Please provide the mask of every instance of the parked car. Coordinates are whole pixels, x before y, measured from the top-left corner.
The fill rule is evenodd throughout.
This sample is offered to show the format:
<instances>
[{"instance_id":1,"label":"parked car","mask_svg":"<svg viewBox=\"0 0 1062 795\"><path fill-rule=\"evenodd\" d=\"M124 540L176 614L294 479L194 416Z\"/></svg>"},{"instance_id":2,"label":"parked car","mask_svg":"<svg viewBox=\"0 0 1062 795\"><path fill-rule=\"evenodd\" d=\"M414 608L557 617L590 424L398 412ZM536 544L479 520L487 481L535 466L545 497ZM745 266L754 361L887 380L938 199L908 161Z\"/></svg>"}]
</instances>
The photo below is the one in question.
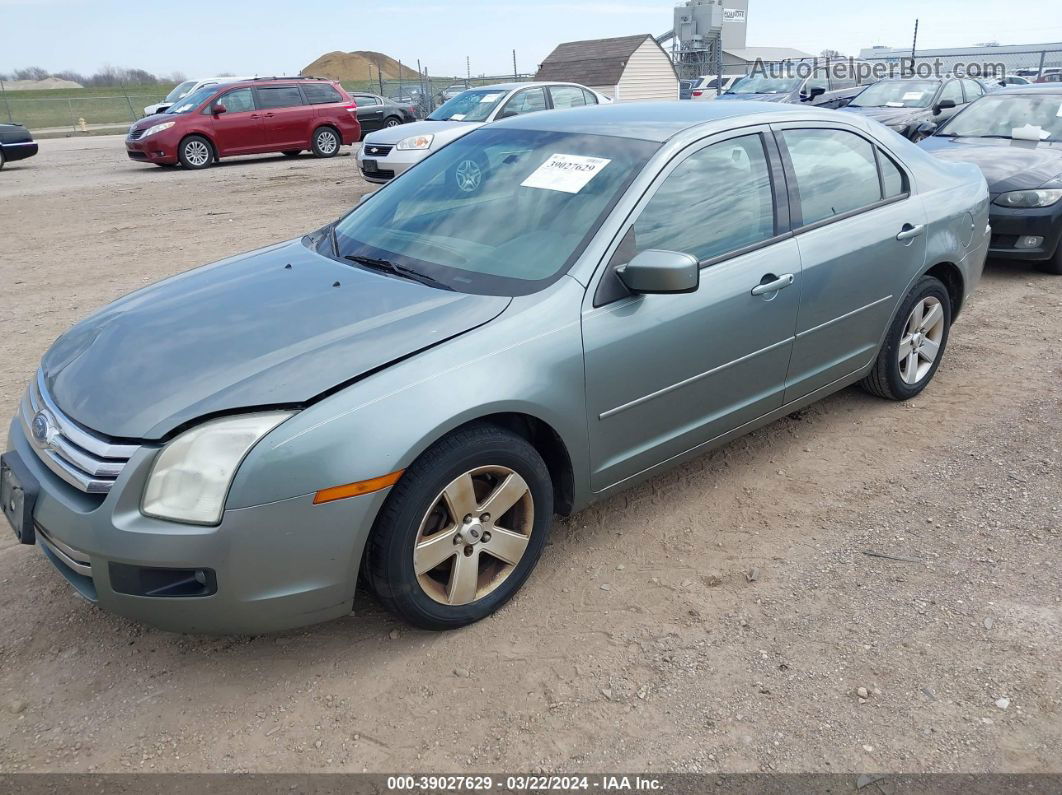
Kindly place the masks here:
<instances>
[{"instance_id":1,"label":"parked car","mask_svg":"<svg viewBox=\"0 0 1062 795\"><path fill-rule=\"evenodd\" d=\"M1062 83L1062 70L1046 70L1036 81L1037 84L1050 83Z\"/></svg>"},{"instance_id":2,"label":"parked car","mask_svg":"<svg viewBox=\"0 0 1062 795\"><path fill-rule=\"evenodd\" d=\"M176 103L201 89L233 82L252 80L253 76L236 77L231 75L230 77L217 77L203 78L196 80L188 80L181 83L172 89L162 101L145 107L144 112L145 116L150 116L164 112Z\"/></svg>"},{"instance_id":3,"label":"parked car","mask_svg":"<svg viewBox=\"0 0 1062 795\"><path fill-rule=\"evenodd\" d=\"M467 90L467 86L461 83L451 85L436 94L436 105L439 106L452 99Z\"/></svg>"},{"instance_id":4,"label":"parked car","mask_svg":"<svg viewBox=\"0 0 1062 795\"><path fill-rule=\"evenodd\" d=\"M720 93L728 91L736 83L744 78L744 74L739 75L705 76L699 77L691 92L692 100L707 101L716 99Z\"/></svg>"},{"instance_id":5,"label":"parked car","mask_svg":"<svg viewBox=\"0 0 1062 795\"><path fill-rule=\"evenodd\" d=\"M693 79L684 79L679 81L679 100L690 100L693 87L698 83L699 78L695 78Z\"/></svg>"},{"instance_id":6,"label":"parked car","mask_svg":"<svg viewBox=\"0 0 1062 795\"><path fill-rule=\"evenodd\" d=\"M385 130L368 135L355 157L363 178L371 182L384 184L443 146L481 126L499 119L544 110L610 103L611 98L580 85L569 83L522 82L497 84L464 91L428 115L425 120L399 129ZM477 192L487 164L481 156L456 165L451 178L465 186L467 192Z\"/></svg>"},{"instance_id":7,"label":"parked car","mask_svg":"<svg viewBox=\"0 0 1062 795\"><path fill-rule=\"evenodd\" d=\"M859 73L852 75L838 75L836 69L829 69L823 65L814 68L810 75L803 77L783 72L776 74L752 74L733 82L718 98L728 100L748 100L789 103L804 103L823 108L839 108L844 106L867 85L872 83L877 79L866 70L867 74ZM789 66L795 71L795 63Z\"/></svg>"},{"instance_id":8,"label":"parked car","mask_svg":"<svg viewBox=\"0 0 1062 795\"><path fill-rule=\"evenodd\" d=\"M31 134L24 126L17 124L0 124L0 170L4 167L5 163L25 159L38 154L38 145L33 139Z\"/></svg>"},{"instance_id":9,"label":"parked car","mask_svg":"<svg viewBox=\"0 0 1062 795\"><path fill-rule=\"evenodd\" d=\"M569 514L856 382L884 399L903 400L923 392L944 357L952 322L978 283L987 246L987 187L975 165L943 162L859 116L796 106L669 102L618 104L520 116L470 131L318 232L171 278L131 294L75 325L48 350L11 426L3 466L3 507L23 542L35 542L76 589L104 609L177 631L259 633L350 614L359 570L385 605L418 627L453 628L484 618L513 596L536 567L555 513ZM459 163L485 155L497 164L474 197L448 178Z\"/></svg>"},{"instance_id":10,"label":"parked car","mask_svg":"<svg viewBox=\"0 0 1062 795\"><path fill-rule=\"evenodd\" d=\"M973 163L980 167L987 181L992 201L989 209L992 232L989 254L993 257L1033 261L1046 272L1062 275L1062 113L1062 84L1005 89L982 98L944 124L918 145L946 161Z\"/></svg>"},{"instance_id":11,"label":"parked car","mask_svg":"<svg viewBox=\"0 0 1062 795\"><path fill-rule=\"evenodd\" d=\"M338 82L317 78L256 78L251 80L206 87L189 95L164 113L142 119L131 126L125 142L129 159L166 166L179 164L190 169L207 168L221 157L278 152L293 157L308 148L316 157L333 157L343 145L351 145L359 140L361 132L355 103Z\"/></svg>"},{"instance_id":12,"label":"parked car","mask_svg":"<svg viewBox=\"0 0 1062 795\"><path fill-rule=\"evenodd\" d=\"M357 116L363 135L373 131L385 128L391 128L416 121L416 109L412 102L401 103L373 94L356 93L351 95L357 106Z\"/></svg>"},{"instance_id":13,"label":"parked car","mask_svg":"<svg viewBox=\"0 0 1062 795\"><path fill-rule=\"evenodd\" d=\"M968 78L927 79L884 79L864 89L843 110L856 113L882 123L913 141L917 141L932 132L933 126L944 122L964 107L985 94L985 89L979 82Z\"/></svg>"}]
</instances>

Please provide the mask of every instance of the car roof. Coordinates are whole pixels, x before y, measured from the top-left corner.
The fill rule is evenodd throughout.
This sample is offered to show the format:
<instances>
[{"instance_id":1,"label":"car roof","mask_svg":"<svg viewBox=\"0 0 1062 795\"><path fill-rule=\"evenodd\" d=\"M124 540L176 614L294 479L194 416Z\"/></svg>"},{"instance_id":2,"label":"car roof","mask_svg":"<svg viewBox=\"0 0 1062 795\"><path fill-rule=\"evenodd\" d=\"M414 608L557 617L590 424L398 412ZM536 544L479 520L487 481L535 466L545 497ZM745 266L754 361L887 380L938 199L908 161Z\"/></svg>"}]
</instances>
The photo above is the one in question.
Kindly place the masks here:
<instances>
[{"instance_id":1,"label":"car roof","mask_svg":"<svg viewBox=\"0 0 1062 795\"><path fill-rule=\"evenodd\" d=\"M502 90L509 91L522 88L530 87L556 85L568 85L589 88L581 84L564 81L525 81L523 82L511 82L501 83L479 86L472 86L467 90Z\"/></svg>"},{"instance_id":2,"label":"car roof","mask_svg":"<svg viewBox=\"0 0 1062 795\"><path fill-rule=\"evenodd\" d=\"M1003 94L1010 94L1026 96L1032 94L1057 94L1062 93L1062 83L1051 83L1039 84L1033 83L1033 84L1018 86L1006 86L995 92L992 93L996 95Z\"/></svg>"},{"instance_id":3,"label":"car roof","mask_svg":"<svg viewBox=\"0 0 1062 795\"><path fill-rule=\"evenodd\" d=\"M747 119L749 123L763 123L756 117L776 115L798 115L805 119L851 122L848 114L796 105L739 100L727 102L687 102L673 101L617 103L551 111L547 113L530 113L493 123L490 127L505 126L515 128L546 131L604 135L662 142L687 129L717 121L733 119Z\"/></svg>"}]
</instances>

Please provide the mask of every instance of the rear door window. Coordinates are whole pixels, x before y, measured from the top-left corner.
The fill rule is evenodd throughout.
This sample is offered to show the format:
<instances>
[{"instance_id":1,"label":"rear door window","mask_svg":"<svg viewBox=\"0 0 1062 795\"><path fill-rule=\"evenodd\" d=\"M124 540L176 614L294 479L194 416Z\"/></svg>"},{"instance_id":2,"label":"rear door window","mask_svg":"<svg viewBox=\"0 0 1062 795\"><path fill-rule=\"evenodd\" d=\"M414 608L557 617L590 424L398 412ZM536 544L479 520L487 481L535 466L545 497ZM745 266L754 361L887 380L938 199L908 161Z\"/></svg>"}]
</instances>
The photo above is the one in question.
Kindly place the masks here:
<instances>
[{"instance_id":1,"label":"rear door window","mask_svg":"<svg viewBox=\"0 0 1062 795\"><path fill-rule=\"evenodd\" d=\"M811 129L786 129L782 136L789 155L796 181L791 190L796 192L804 225L812 224L877 203L882 199L882 190L873 146L866 139L843 130L815 128Z\"/></svg>"},{"instance_id":2,"label":"rear door window","mask_svg":"<svg viewBox=\"0 0 1062 795\"><path fill-rule=\"evenodd\" d=\"M962 88L958 80L950 80L945 85L937 101L938 103L946 99L950 99L954 101L956 105L960 105L964 103Z\"/></svg>"},{"instance_id":3,"label":"rear door window","mask_svg":"<svg viewBox=\"0 0 1062 795\"><path fill-rule=\"evenodd\" d=\"M980 84L971 79L963 79L962 83L965 91L966 101L970 102L981 97L984 92Z\"/></svg>"},{"instance_id":4,"label":"rear door window","mask_svg":"<svg viewBox=\"0 0 1062 795\"><path fill-rule=\"evenodd\" d=\"M304 105L303 99L298 86L278 86L276 87L261 87L257 89L258 101L259 108L263 110Z\"/></svg>"},{"instance_id":5,"label":"rear door window","mask_svg":"<svg viewBox=\"0 0 1062 795\"><path fill-rule=\"evenodd\" d=\"M510 99L502 111L502 115L517 115L544 110L547 106L544 87L537 87L520 91Z\"/></svg>"},{"instance_id":6,"label":"rear door window","mask_svg":"<svg viewBox=\"0 0 1062 795\"><path fill-rule=\"evenodd\" d=\"M588 90L584 89L583 88L583 92L586 105L594 105L599 104L597 96Z\"/></svg>"},{"instance_id":7,"label":"rear door window","mask_svg":"<svg viewBox=\"0 0 1062 795\"><path fill-rule=\"evenodd\" d=\"M574 107L584 106L586 102L583 90L576 86L550 86L549 90L553 104L555 109L562 109Z\"/></svg>"}]
</instances>

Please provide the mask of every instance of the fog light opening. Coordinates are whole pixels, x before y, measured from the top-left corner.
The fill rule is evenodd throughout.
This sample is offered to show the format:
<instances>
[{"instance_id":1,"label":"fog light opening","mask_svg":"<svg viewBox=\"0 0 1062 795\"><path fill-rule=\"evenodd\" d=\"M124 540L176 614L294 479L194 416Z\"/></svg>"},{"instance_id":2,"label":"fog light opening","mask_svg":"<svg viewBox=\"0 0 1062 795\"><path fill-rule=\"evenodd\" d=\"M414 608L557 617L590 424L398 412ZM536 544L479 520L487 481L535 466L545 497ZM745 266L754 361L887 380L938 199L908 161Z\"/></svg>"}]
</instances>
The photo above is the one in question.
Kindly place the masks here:
<instances>
[{"instance_id":1,"label":"fog light opening","mask_svg":"<svg viewBox=\"0 0 1062 795\"><path fill-rule=\"evenodd\" d=\"M1045 239L1041 236L1023 235L1024 236L1019 236L1015 244L1015 248L1028 249L1040 247Z\"/></svg>"}]
</instances>

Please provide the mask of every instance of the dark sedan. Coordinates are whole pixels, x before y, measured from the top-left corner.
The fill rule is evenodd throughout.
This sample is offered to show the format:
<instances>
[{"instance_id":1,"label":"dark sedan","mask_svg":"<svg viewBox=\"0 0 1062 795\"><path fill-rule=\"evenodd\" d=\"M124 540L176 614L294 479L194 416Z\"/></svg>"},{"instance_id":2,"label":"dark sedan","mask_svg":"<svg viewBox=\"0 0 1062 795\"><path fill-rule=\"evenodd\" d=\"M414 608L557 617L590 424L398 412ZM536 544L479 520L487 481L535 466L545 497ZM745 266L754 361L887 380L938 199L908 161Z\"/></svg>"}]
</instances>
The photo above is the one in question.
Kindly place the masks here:
<instances>
[{"instance_id":1,"label":"dark sedan","mask_svg":"<svg viewBox=\"0 0 1062 795\"><path fill-rule=\"evenodd\" d=\"M969 162L978 165L984 174L991 194L990 219L992 230L989 256L1035 261L1045 271L1062 276L1062 99L1062 84L1052 86L1012 88L993 93L976 102L919 144L943 160Z\"/></svg>"},{"instance_id":2,"label":"dark sedan","mask_svg":"<svg viewBox=\"0 0 1062 795\"><path fill-rule=\"evenodd\" d=\"M878 121L912 140L917 141L931 133L935 126L949 119L962 108L985 94L985 88L976 80L955 78L931 79L886 79L869 86L854 98L843 110L860 114Z\"/></svg>"},{"instance_id":3,"label":"dark sedan","mask_svg":"<svg viewBox=\"0 0 1062 795\"><path fill-rule=\"evenodd\" d=\"M361 126L363 135L373 131L385 128L394 127L416 120L416 110L412 104L399 104L392 100L378 95L361 93L351 93L357 107L356 115Z\"/></svg>"},{"instance_id":4,"label":"dark sedan","mask_svg":"<svg viewBox=\"0 0 1062 795\"><path fill-rule=\"evenodd\" d=\"M38 151L38 144L34 142L30 133L25 127L17 124L0 124L0 169L2 169L6 162L20 160L36 155Z\"/></svg>"}]
</instances>

